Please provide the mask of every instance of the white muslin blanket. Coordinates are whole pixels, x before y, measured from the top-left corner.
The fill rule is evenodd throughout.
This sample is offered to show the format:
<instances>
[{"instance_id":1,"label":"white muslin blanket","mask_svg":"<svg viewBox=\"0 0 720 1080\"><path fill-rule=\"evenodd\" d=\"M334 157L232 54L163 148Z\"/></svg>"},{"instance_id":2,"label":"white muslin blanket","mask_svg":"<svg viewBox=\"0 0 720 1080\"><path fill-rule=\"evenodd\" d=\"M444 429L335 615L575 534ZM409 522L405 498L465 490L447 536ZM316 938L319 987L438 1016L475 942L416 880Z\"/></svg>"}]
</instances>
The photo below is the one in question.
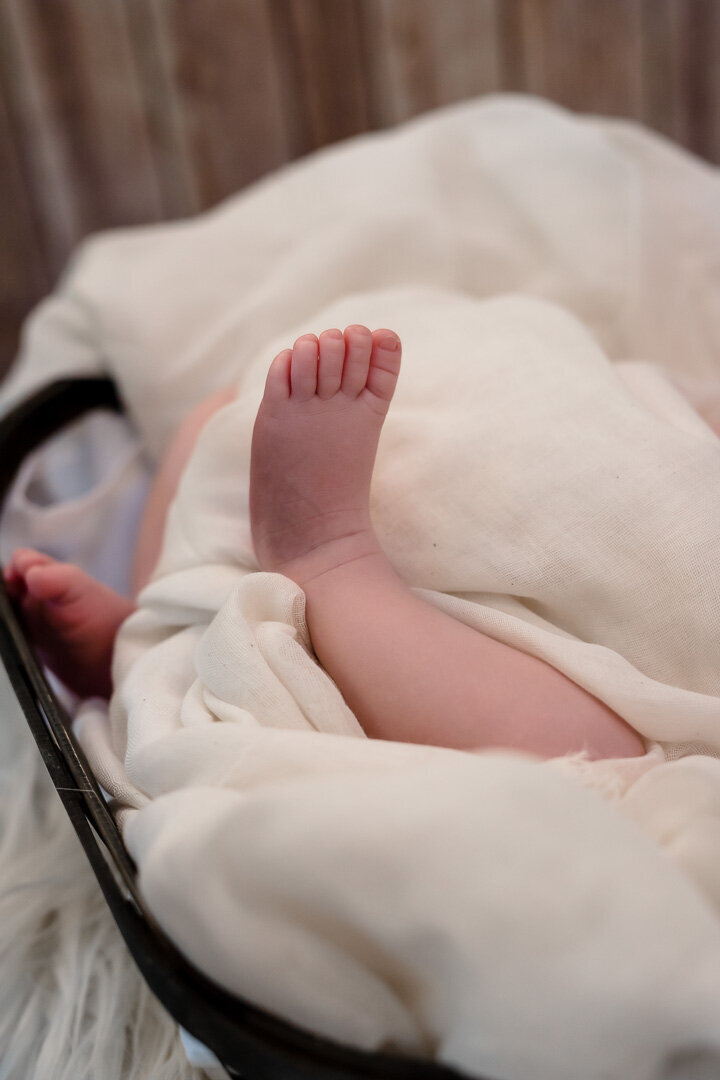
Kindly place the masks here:
<instances>
[{"instance_id":1,"label":"white muslin blanket","mask_svg":"<svg viewBox=\"0 0 720 1080\"><path fill-rule=\"evenodd\" d=\"M88 703L75 723L99 779L115 799L148 905L184 952L222 985L313 1031L356 1046L422 1055L496 1080L635 1080L717 1074L720 1058L720 440L692 408L720 401L720 319L711 302L720 266L720 181L715 173L632 125L575 119L533 100L500 97L449 109L389 134L367 137L320 154L193 222L96 239L31 325L13 393L67 368L113 372L149 454L158 459L183 411L209 391L232 381L239 396L205 428L172 507L160 566L118 639L112 707ZM426 600L485 633L548 661L624 716L648 741L648 755L628 762L541 761L500 751L471 753L369 740L312 654L301 589L279 575L257 572L248 528L250 435L269 361L295 334L353 322L393 326L404 339L404 371L380 440L371 507L382 544L401 574Z\"/></svg>"}]
</instances>

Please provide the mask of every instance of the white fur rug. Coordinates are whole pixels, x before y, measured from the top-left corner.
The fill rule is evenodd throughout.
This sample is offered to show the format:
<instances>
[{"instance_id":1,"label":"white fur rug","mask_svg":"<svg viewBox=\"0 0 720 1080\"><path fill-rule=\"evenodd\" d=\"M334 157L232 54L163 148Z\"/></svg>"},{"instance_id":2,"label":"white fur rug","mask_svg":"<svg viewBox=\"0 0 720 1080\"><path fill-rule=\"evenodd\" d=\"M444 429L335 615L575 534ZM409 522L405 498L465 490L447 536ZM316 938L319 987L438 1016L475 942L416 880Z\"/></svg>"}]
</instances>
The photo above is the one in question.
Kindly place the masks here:
<instances>
[{"instance_id":1,"label":"white fur rug","mask_svg":"<svg viewBox=\"0 0 720 1080\"><path fill-rule=\"evenodd\" d=\"M187 1063L176 1025L146 986L120 936L85 855L55 791L4 673L0 668L0 973L0 1079L5 1080L199 1080L203 1074Z\"/></svg>"}]
</instances>

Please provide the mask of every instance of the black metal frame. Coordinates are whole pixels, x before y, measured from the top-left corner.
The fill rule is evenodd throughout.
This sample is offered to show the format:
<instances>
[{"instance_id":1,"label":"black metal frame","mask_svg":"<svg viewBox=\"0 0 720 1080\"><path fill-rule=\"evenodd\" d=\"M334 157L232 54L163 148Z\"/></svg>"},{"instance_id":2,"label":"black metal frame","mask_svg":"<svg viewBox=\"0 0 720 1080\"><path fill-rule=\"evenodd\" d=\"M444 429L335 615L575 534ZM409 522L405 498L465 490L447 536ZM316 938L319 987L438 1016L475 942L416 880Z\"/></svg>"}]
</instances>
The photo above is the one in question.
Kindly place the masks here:
<instances>
[{"instance_id":1,"label":"black metal frame","mask_svg":"<svg viewBox=\"0 0 720 1080\"><path fill-rule=\"evenodd\" d=\"M136 869L79 744L72 735L64 712L29 644L0 577L0 655L46 766L93 869L101 889L128 948L151 989L177 1022L214 1052L231 1076L252 1080L362 1080L371 1076L384 1080L460 1080L460 1073L433 1063L355 1050L309 1033L223 990L194 967L166 936L142 901L137 885ZM34 393L0 421L0 504L4 503L15 476L26 455L59 430L92 409L124 411L112 380L105 378L72 378L59 380Z\"/></svg>"}]
</instances>

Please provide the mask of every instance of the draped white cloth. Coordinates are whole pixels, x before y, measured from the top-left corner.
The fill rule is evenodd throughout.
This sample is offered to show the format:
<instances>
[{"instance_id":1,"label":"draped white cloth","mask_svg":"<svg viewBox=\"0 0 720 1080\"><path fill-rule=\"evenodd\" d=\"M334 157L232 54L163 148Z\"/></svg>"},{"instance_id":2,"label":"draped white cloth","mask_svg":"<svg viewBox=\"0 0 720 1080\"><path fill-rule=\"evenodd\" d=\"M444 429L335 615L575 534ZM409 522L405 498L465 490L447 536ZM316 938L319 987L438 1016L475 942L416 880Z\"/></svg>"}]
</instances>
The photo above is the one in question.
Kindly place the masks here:
<instances>
[{"instance_id":1,"label":"draped white cloth","mask_svg":"<svg viewBox=\"0 0 720 1080\"><path fill-rule=\"evenodd\" d=\"M716 173L632 125L578 119L529 99L499 98L453 107L389 134L362 138L315 156L193 222L93 240L60 291L35 317L14 393L48 377L48 342L57 367L109 369L117 379L148 452L158 459L183 411L212 389L235 382L239 396L204 431L171 512L161 564L115 650L116 693L109 713L95 702L83 708L77 727L102 784L115 796L148 904L183 951L220 983L307 1028L354 1045L420 1054L501 1080L668 1076L692 1055L717 1072L720 1060L720 510L720 441L689 403L708 411L720 400L720 315L711 302L720 271L720 183ZM622 714L648 740L648 755L630 762L543 762L499 752L471 754L369 740L312 654L300 589L279 575L258 573L250 541L247 501L250 434L269 359L297 333L356 321L396 328L404 341L404 369L379 447L371 506L382 544L401 573L427 600L487 634L549 661Z\"/></svg>"}]
</instances>

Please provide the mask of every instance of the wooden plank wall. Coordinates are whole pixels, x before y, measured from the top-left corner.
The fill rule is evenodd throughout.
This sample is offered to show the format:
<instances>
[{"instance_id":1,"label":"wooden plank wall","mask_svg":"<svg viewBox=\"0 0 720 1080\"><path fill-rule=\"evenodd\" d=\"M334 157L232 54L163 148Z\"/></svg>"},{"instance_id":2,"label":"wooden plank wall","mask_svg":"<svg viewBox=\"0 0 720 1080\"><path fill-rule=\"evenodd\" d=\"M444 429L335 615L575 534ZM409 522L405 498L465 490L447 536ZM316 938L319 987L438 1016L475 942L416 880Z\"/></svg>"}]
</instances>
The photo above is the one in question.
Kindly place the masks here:
<instances>
[{"instance_id":1,"label":"wooden plank wall","mask_svg":"<svg viewBox=\"0 0 720 1080\"><path fill-rule=\"evenodd\" d=\"M521 90L544 95L574 109L637 118L720 164L720 4L717 0L53 0L0 0L0 373L14 352L19 322L34 302L51 288L75 243L95 229L188 215L209 206L286 161L344 137L394 124L430 108L494 90Z\"/></svg>"}]
</instances>

